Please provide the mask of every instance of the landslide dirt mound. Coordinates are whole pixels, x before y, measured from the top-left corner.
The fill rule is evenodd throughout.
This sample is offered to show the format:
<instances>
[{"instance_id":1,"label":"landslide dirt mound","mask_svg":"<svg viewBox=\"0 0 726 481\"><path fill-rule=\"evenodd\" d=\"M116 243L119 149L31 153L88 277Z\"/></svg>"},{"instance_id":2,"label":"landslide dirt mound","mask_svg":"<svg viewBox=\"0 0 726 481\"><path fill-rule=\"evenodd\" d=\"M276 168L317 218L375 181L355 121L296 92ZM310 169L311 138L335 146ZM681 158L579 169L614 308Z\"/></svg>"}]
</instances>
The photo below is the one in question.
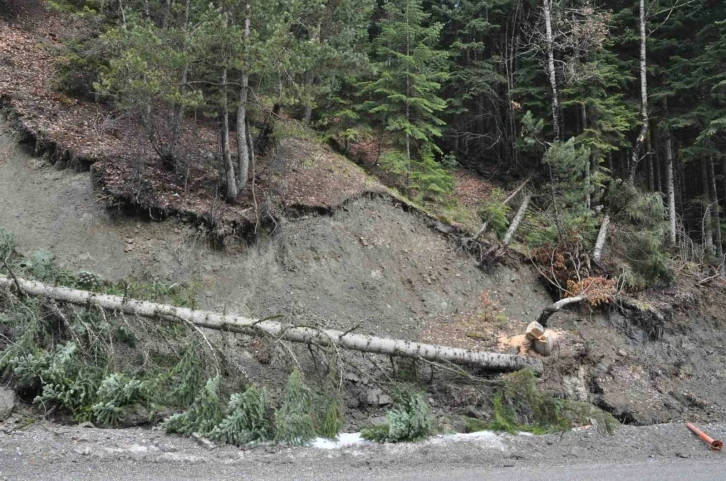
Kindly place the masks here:
<instances>
[{"instance_id":1,"label":"landslide dirt mound","mask_svg":"<svg viewBox=\"0 0 726 481\"><path fill-rule=\"evenodd\" d=\"M60 170L24 151L6 125L0 132L0 224L17 235L19 252L26 255L37 249L49 249L67 270L89 270L108 280L132 278L147 282L186 283L193 286L201 307L259 317L282 315L289 321L451 345L519 352L516 335L552 300L530 267L515 260L485 271L432 226L428 218L384 196L370 195L351 200L323 215L313 213L282 219L273 234L252 244L221 252L209 247L202 232L172 219L161 222L144 221L105 209L98 200L88 173ZM545 385L563 396L596 403L626 422L640 424L688 419L725 419L723 399L726 394L726 328L726 290L718 284L696 288L693 282L645 297L671 314L658 341L651 338L648 328L614 310L606 313L565 312L554 315L550 323L561 340L552 357L546 360ZM250 350L238 360L255 380L283 385L286 366L264 367L255 356L248 339L236 339L234 345ZM451 393L437 399L448 410ZM452 399L464 407L469 400Z\"/></svg>"},{"instance_id":2,"label":"landslide dirt mound","mask_svg":"<svg viewBox=\"0 0 726 481\"><path fill-rule=\"evenodd\" d=\"M427 320L469 310L480 302L480 293L502 287L502 304L510 316L524 321L532 317L549 300L530 268L498 268L486 273L427 224L427 219L384 197L361 198L349 202L329 215L310 214L282 221L272 236L249 247L239 247L236 252L223 252L208 247L202 235L189 226L169 220L161 223L136 220L103 208L97 200L88 174L59 170L22 150L6 127L0 139L0 224L17 235L19 251L26 255L37 249L49 249L63 266L72 270L89 270L110 281L126 278L196 284L201 306L261 317L282 314L292 320L346 329L358 326L358 331L415 339Z\"/></svg>"}]
</instances>

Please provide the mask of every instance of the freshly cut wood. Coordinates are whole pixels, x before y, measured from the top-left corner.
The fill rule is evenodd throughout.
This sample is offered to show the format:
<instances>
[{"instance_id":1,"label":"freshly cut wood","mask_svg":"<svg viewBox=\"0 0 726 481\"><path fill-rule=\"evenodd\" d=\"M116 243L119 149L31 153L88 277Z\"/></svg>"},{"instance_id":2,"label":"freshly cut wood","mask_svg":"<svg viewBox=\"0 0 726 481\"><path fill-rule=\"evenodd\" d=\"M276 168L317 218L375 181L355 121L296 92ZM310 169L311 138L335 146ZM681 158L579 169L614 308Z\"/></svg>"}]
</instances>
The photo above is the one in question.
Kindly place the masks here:
<instances>
[{"instance_id":1,"label":"freshly cut wood","mask_svg":"<svg viewBox=\"0 0 726 481\"><path fill-rule=\"evenodd\" d=\"M28 295L43 297L78 305L94 305L109 311L116 311L148 318L181 321L200 327L224 331L243 332L252 335L267 335L293 342L330 346L364 352L423 359L436 362L446 362L477 367L494 371L515 371L530 367L537 373L543 372L543 364L539 360L522 356L472 350L364 335L348 332L308 327L299 327L274 321L252 319L239 316L196 310L67 288L50 286L39 282L0 276L0 287L10 288L14 285Z\"/></svg>"},{"instance_id":2,"label":"freshly cut wood","mask_svg":"<svg viewBox=\"0 0 726 481\"><path fill-rule=\"evenodd\" d=\"M543 356L550 356L552 352L554 345L554 338L551 331L546 331L543 335L541 339L537 339L533 340L533 345L535 352Z\"/></svg>"},{"instance_id":3,"label":"freshly cut wood","mask_svg":"<svg viewBox=\"0 0 726 481\"><path fill-rule=\"evenodd\" d=\"M527 326L526 331L526 337L531 340L539 339L543 338L545 332L544 328L541 324L536 321L533 321Z\"/></svg>"},{"instance_id":4,"label":"freshly cut wood","mask_svg":"<svg viewBox=\"0 0 726 481\"><path fill-rule=\"evenodd\" d=\"M580 303L586 299L586 295L581 295L576 297L566 298L562 299L552 304L543 310L537 320L542 326L547 326L547 322L550 317L555 313L560 311L565 307L569 305Z\"/></svg>"},{"instance_id":5,"label":"freshly cut wood","mask_svg":"<svg viewBox=\"0 0 726 481\"><path fill-rule=\"evenodd\" d=\"M610 217L606 214L602 222L596 242L595 247L593 253L593 259L597 262L599 262L605 245L607 236L607 232L610 221Z\"/></svg>"},{"instance_id":6,"label":"freshly cut wood","mask_svg":"<svg viewBox=\"0 0 726 481\"><path fill-rule=\"evenodd\" d=\"M531 198L531 194L527 194L521 204L503 240L503 245L508 245L515 233L517 229L524 217L529 203Z\"/></svg>"}]
</instances>

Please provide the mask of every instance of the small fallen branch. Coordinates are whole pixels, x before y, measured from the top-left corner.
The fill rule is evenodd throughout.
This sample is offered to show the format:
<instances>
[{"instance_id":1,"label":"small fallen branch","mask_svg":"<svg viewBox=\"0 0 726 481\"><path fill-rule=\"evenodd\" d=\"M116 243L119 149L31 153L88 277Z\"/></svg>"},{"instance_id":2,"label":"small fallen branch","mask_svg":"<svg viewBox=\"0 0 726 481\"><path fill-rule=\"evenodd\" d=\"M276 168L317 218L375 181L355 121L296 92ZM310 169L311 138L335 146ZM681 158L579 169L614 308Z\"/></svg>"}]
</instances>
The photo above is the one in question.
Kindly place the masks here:
<instances>
[{"instance_id":1,"label":"small fallen branch","mask_svg":"<svg viewBox=\"0 0 726 481\"><path fill-rule=\"evenodd\" d=\"M363 352L422 359L437 362L448 362L495 371L514 371L530 368L539 374L544 370L541 360L515 355L477 351L438 345L433 345L333 330L296 326L268 320L258 320L232 315L184 308L63 287L56 287L19 278L13 279L0 275L0 287L11 288L15 286L29 295L54 299L58 301L84 306L94 305L108 311L174 322L182 321L200 327L223 331L240 332L252 335L271 335L279 339L294 342L324 346L335 346L345 349Z\"/></svg>"}]
</instances>

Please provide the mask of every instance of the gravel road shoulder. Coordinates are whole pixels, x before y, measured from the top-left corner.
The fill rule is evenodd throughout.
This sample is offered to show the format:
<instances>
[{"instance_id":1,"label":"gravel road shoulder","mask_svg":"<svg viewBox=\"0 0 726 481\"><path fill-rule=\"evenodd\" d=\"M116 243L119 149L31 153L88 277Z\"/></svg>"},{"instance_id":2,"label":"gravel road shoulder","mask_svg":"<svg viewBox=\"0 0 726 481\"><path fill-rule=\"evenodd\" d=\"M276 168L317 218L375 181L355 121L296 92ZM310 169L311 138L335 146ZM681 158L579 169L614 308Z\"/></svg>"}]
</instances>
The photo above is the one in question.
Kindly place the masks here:
<instances>
[{"instance_id":1,"label":"gravel road shoulder","mask_svg":"<svg viewBox=\"0 0 726 481\"><path fill-rule=\"evenodd\" d=\"M393 445L369 445L331 450L261 446L246 451L229 446L211 447L206 443L167 435L159 430L140 429L110 430L58 425L40 421L16 430L7 422L0 431L0 479L17 480L37 479L72 480L118 479L141 480L216 479L307 480L415 479L419 473L436 477L458 473L513 469L526 471L534 468L553 470L590 469L594 465L625 465L629 463L721 463L725 467L724 453L714 453L680 423L642 427L623 426L613 435L599 434L595 428L544 436L514 436L506 434L492 435L456 442L434 438L422 443ZM715 437L726 438L726 423L701 426Z\"/></svg>"}]
</instances>

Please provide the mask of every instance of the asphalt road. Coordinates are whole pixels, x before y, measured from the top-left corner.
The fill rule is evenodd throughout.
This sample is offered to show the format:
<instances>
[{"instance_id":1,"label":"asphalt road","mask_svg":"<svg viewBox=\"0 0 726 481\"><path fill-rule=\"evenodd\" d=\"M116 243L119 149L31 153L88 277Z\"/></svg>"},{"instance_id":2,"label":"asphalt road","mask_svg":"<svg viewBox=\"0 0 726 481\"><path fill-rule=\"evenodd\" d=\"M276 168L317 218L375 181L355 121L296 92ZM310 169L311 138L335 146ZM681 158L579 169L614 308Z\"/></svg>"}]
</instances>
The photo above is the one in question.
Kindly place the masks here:
<instances>
[{"instance_id":1,"label":"asphalt road","mask_svg":"<svg viewBox=\"0 0 726 481\"><path fill-rule=\"evenodd\" d=\"M362 473L356 470L344 470L331 473L321 464L321 479L336 479L340 481L538 481L546 480L565 481L711 481L726 479L726 462L723 458L708 461L684 459L668 461L652 460L642 462L623 464L608 463L570 466L566 465L542 467L532 466L489 469L485 467L460 470L447 466L408 470L404 467L393 467L390 472ZM237 467L197 465L191 466L184 463L173 465L146 464L126 461L99 464L63 464L32 467L4 466L0 473L0 479L15 480L57 481L65 480L82 481L111 480L158 481L209 480L231 481L258 480L286 480L293 481L313 479L308 475L298 476L293 472L276 474L252 471Z\"/></svg>"}]
</instances>

